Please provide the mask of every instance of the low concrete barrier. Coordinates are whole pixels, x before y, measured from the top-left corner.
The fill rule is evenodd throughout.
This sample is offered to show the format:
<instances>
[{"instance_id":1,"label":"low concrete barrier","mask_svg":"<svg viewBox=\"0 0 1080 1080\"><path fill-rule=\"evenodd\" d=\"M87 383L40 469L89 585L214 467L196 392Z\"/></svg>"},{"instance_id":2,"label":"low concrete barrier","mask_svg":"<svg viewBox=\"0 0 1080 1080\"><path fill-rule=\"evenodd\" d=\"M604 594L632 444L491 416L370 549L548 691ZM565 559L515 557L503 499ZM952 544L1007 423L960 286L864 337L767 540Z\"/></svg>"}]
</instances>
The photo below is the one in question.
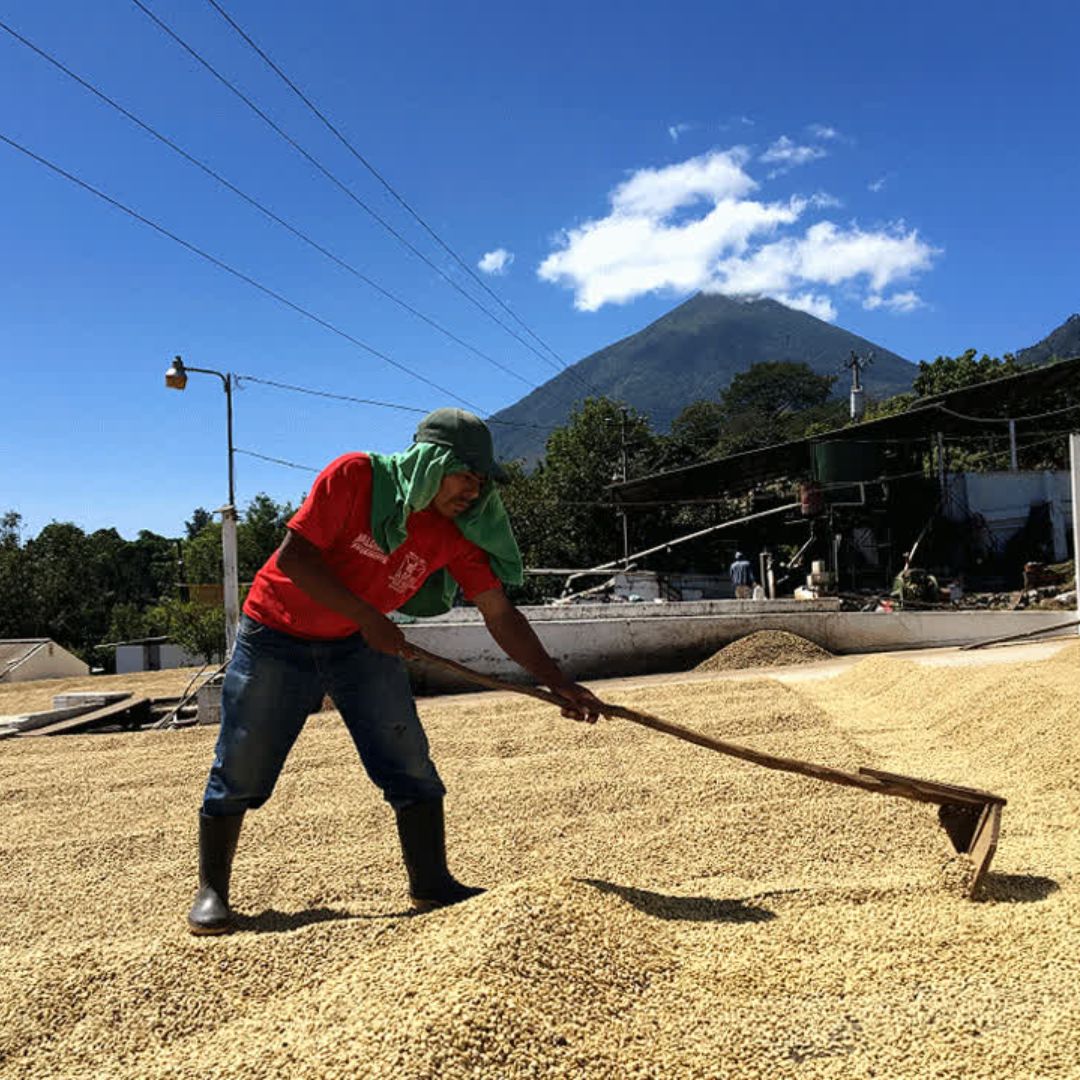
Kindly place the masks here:
<instances>
[{"instance_id":1,"label":"low concrete barrier","mask_svg":"<svg viewBox=\"0 0 1080 1080\"><path fill-rule=\"evenodd\" d=\"M795 601L720 601L657 605L592 605L575 608L523 608L541 640L567 673L578 680L688 670L729 642L759 630L785 630L802 636L837 654L955 646L1052 627L1063 619L1060 611L982 611L863 613L839 612L836 602L810 603ZM474 609L404 626L406 637L424 648L496 677L523 682L529 677L500 651ZM415 688L422 693L457 691L471 687L446 673L419 663L411 666Z\"/></svg>"}]
</instances>

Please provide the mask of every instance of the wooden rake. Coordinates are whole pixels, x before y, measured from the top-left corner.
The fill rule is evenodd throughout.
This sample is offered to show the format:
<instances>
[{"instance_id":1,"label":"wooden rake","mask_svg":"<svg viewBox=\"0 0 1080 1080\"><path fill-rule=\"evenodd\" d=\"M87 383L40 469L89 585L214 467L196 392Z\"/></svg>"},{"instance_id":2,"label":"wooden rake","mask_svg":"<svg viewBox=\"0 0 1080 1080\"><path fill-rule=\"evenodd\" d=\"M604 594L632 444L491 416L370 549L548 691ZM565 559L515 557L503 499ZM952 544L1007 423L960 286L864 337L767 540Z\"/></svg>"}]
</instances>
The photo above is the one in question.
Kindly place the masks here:
<instances>
[{"instance_id":1,"label":"wooden rake","mask_svg":"<svg viewBox=\"0 0 1080 1080\"><path fill-rule=\"evenodd\" d=\"M766 767L872 792L937 805L939 821L956 851L968 857L975 868L968 891L969 898L976 899L997 847L1004 797L977 789L941 783L864 767L853 773L831 767L765 753L737 744L713 738L647 713L608 703L601 703L599 712L605 717L622 719L720 753ZM522 694L562 708L567 704L556 694L536 687L516 684L482 674L456 662L410 644L409 653L416 659L454 673L471 682L490 689Z\"/></svg>"}]
</instances>

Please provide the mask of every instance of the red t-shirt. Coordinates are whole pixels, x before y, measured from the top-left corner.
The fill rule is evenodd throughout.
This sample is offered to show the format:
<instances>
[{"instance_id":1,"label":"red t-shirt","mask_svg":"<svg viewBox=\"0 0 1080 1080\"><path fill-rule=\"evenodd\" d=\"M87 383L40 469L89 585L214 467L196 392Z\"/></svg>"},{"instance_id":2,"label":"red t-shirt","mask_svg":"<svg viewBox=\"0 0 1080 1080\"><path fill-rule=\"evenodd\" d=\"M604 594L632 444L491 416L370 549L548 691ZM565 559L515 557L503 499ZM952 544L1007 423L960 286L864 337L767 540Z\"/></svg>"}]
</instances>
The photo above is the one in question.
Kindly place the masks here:
<instances>
[{"instance_id":1,"label":"red t-shirt","mask_svg":"<svg viewBox=\"0 0 1080 1080\"><path fill-rule=\"evenodd\" d=\"M463 536L452 521L430 508L411 514L406 524L407 540L390 555L382 551L371 534L372 468L368 454L350 453L336 459L319 475L303 504L287 526L319 548L327 564L351 592L384 613L397 609L416 593L431 573L447 567L468 599L500 585L483 550ZM252 618L275 629L300 637L316 639L340 638L355 633L358 625L315 601L279 570L276 551L257 574L242 610Z\"/></svg>"}]
</instances>

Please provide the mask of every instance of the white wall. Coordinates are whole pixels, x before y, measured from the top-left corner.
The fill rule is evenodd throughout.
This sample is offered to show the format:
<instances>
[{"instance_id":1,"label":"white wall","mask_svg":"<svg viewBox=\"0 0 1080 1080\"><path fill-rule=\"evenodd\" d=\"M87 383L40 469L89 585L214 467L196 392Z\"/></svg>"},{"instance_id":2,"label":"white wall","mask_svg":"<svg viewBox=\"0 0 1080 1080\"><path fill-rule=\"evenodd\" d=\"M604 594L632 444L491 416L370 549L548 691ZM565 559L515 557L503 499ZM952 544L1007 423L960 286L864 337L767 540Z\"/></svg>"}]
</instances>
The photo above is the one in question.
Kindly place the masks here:
<instances>
[{"instance_id":1,"label":"white wall","mask_svg":"<svg viewBox=\"0 0 1080 1080\"><path fill-rule=\"evenodd\" d=\"M951 500L947 503L947 516L959 521L968 513L982 515L995 539L1003 543L1025 526L1032 504L1050 503L1055 561L1064 561L1068 556L1068 534L1072 526L1072 508L1069 473L1063 470L1040 472L998 472L949 474Z\"/></svg>"},{"instance_id":2,"label":"white wall","mask_svg":"<svg viewBox=\"0 0 1080 1080\"><path fill-rule=\"evenodd\" d=\"M28 658L11 669L4 679L5 683L42 679L89 676L89 666L65 649L50 640L35 650Z\"/></svg>"},{"instance_id":3,"label":"white wall","mask_svg":"<svg viewBox=\"0 0 1080 1080\"><path fill-rule=\"evenodd\" d=\"M116 647L116 674L123 674L151 670L163 670L184 667L201 667L204 663L203 658L188 653L179 646L172 643L163 643L155 645L144 645L140 644L122 645ZM154 655L150 650L156 650L157 662L154 662Z\"/></svg>"}]
</instances>

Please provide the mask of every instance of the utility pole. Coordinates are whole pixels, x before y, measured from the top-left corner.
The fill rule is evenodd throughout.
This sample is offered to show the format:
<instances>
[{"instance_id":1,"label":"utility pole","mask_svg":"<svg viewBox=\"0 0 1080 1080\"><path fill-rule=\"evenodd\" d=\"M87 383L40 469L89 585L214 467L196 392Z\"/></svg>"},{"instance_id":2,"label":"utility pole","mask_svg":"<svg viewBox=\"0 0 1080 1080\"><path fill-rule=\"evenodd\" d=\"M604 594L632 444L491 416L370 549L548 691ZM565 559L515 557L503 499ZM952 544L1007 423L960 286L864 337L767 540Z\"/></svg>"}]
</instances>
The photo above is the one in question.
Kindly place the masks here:
<instances>
[{"instance_id":1,"label":"utility pole","mask_svg":"<svg viewBox=\"0 0 1080 1080\"><path fill-rule=\"evenodd\" d=\"M235 378L231 373L185 365L180 356L176 356L165 377L167 387L183 391L186 386L188 373L193 372L217 376L221 380L226 399L226 429L228 480L228 503L218 509L222 519L223 571L223 596L225 616L226 655L231 656L237 635L240 614L237 543L237 512L235 502L232 392Z\"/></svg>"},{"instance_id":2,"label":"utility pole","mask_svg":"<svg viewBox=\"0 0 1080 1080\"><path fill-rule=\"evenodd\" d=\"M862 420L865 414L865 390L862 384L860 376L862 370L873 362L873 353L861 358L852 350L849 360L842 366L849 368L852 374L852 384L850 394L850 416L853 421L858 422Z\"/></svg>"}]
</instances>

